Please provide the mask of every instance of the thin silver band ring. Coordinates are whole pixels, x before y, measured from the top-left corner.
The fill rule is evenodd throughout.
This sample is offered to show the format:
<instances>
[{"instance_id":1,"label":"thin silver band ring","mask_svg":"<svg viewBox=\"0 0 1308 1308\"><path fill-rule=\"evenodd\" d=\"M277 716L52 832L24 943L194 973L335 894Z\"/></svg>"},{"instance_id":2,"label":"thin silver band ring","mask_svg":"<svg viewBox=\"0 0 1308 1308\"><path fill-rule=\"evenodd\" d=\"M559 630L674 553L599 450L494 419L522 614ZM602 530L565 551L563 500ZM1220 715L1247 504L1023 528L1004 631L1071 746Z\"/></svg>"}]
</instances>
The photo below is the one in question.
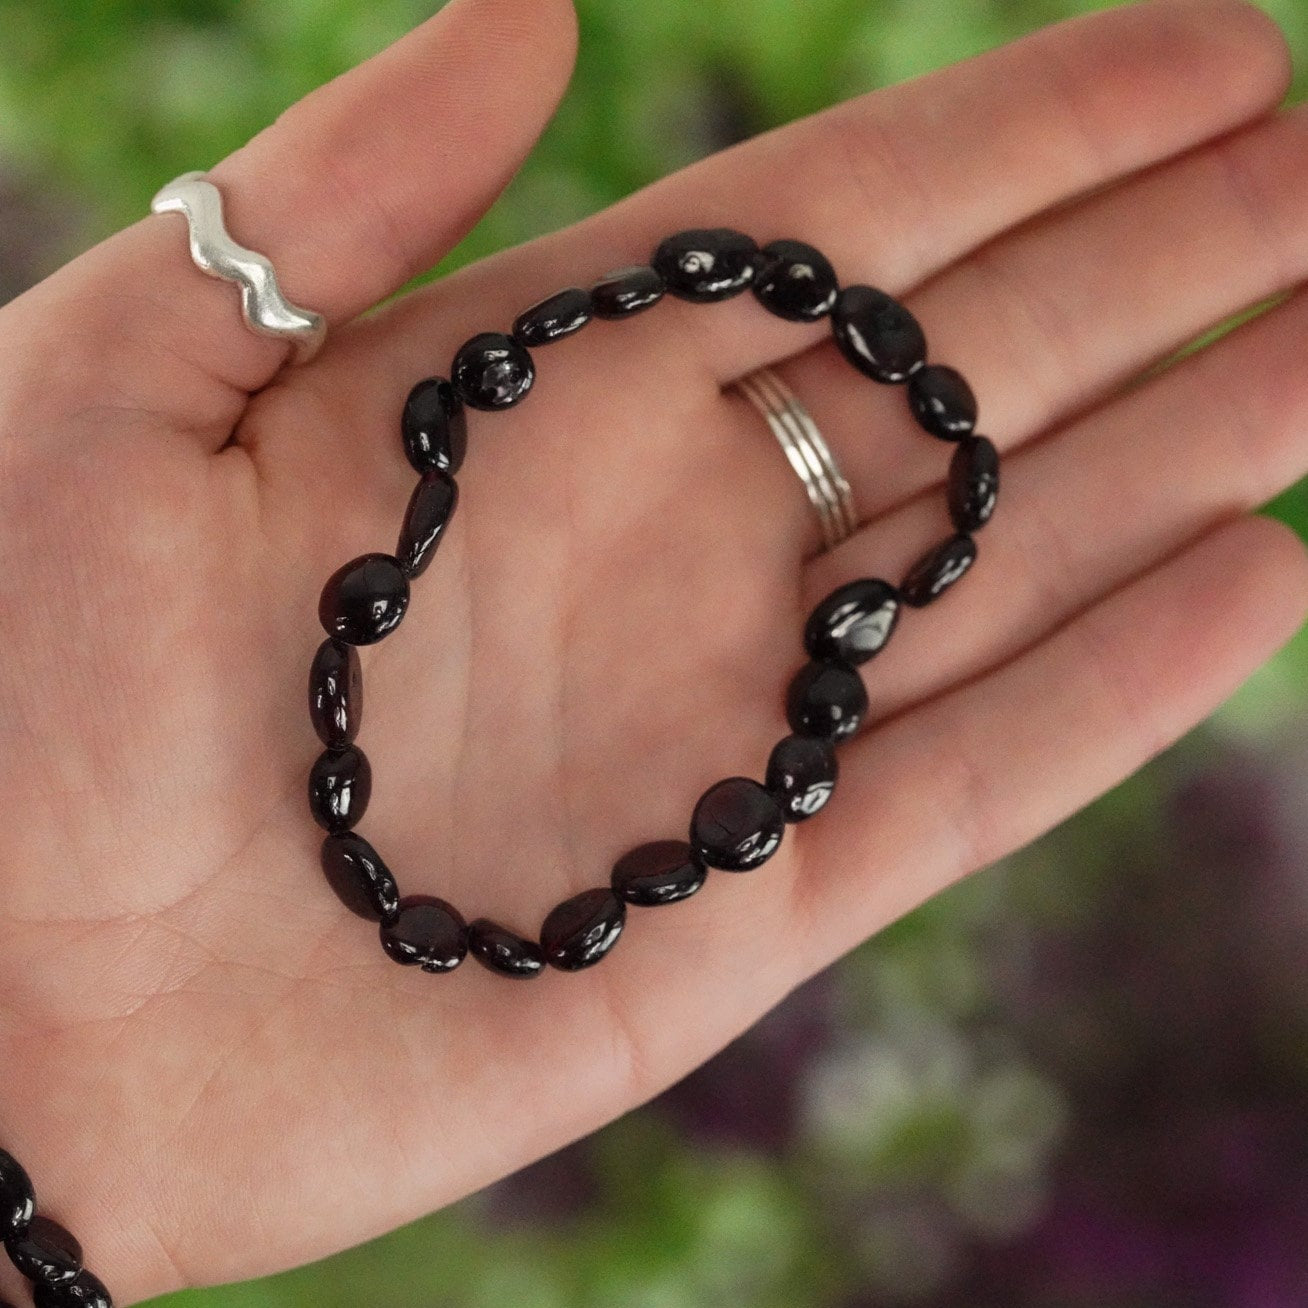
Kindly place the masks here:
<instances>
[{"instance_id":1,"label":"thin silver band ring","mask_svg":"<svg viewBox=\"0 0 1308 1308\"><path fill-rule=\"evenodd\" d=\"M851 536L858 527L851 487L837 466L831 452L811 416L781 378L765 366L743 377L733 384L765 418L802 483L819 519L825 548L829 550Z\"/></svg>"},{"instance_id":2,"label":"thin silver band ring","mask_svg":"<svg viewBox=\"0 0 1308 1308\"><path fill-rule=\"evenodd\" d=\"M221 192L200 172L188 172L169 183L156 194L151 203L152 213L180 213L187 219L191 259L204 274L239 284L243 317L247 326L258 334L290 340L295 349L292 362L307 363L320 349L326 337L326 321L320 314L291 304L282 293L273 265L267 258L236 243L225 228Z\"/></svg>"}]
</instances>

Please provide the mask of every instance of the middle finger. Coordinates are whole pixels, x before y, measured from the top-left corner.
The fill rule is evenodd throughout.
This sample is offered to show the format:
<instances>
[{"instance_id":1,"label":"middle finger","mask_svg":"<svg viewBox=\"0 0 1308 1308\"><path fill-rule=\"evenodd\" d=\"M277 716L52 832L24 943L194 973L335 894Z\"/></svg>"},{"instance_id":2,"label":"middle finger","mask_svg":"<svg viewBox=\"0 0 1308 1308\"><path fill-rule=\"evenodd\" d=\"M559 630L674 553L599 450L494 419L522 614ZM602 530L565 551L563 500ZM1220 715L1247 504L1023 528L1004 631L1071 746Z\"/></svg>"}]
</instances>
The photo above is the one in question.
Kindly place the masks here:
<instances>
[{"instance_id":1,"label":"middle finger","mask_svg":"<svg viewBox=\"0 0 1308 1308\"><path fill-rule=\"evenodd\" d=\"M1006 234L942 272L903 301L924 324L933 361L955 365L973 386L981 407L978 429L1006 451L1102 401L1125 382L1190 342L1217 322L1292 287L1308 276L1308 105L1297 107ZM829 340L773 367L809 410L853 487L857 517L866 523L943 480L953 446L923 433L909 413L903 387L878 386L850 367ZM731 406L746 429L758 418L742 403ZM814 548L819 540L813 523L804 523Z\"/></svg>"}]
</instances>

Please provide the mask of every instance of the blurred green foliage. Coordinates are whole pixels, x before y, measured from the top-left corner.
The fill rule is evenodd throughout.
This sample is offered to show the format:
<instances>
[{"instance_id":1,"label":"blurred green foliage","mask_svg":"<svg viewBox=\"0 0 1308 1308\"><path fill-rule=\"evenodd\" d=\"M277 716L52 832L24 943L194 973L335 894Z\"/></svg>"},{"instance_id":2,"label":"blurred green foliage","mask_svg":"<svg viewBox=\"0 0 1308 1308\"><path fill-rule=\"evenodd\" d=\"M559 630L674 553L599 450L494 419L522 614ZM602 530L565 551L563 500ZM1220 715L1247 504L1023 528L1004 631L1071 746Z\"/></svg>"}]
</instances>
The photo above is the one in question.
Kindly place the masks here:
<instances>
[{"instance_id":1,"label":"blurred green foliage","mask_svg":"<svg viewBox=\"0 0 1308 1308\"><path fill-rule=\"evenodd\" d=\"M1036 848L927 905L842 962L830 983L837 1020L824 1057L804 1067L786 1147L702 1149L666 1114L642 1109L599 1133L568 1161L582 1170L584 1201L569 1201L570 1172L546 1169L530 1215L507 1221L488 1193L319 1266L258 1283L174 1296L174 1308L267 1308L452 1304L464 1308L677 1308L935 1302L972 1247L1009 1241L1041 1218L1060 1141L1077 1132L1071 1093L1005 1012L1003 976L1044 938L1088 929L1113 886L1124 840L1150 845L1173 772L1155 767ZM448 268L577 219L722 144L1001 43L1043 24L1100 5L1067 0L580 0L582 39L575 81L539 147L492 211L442 267ZM0 160L85 205L80 245L136 218L162 179L215 162L312 88L374 52L431 13L432 4L404 0L0 0ZM1303 698L1304 640L1246 690L1215 729L1226 739L1266 739L1273 714ZM1308 69L1308 7L1300 0L1265 0L1294 45L1301 69ZM1308 535L1308 501L1298 488L1277 508ZM1045 1303L1015 1290L1005 1303Z\"/></svg>"}]
</instances>

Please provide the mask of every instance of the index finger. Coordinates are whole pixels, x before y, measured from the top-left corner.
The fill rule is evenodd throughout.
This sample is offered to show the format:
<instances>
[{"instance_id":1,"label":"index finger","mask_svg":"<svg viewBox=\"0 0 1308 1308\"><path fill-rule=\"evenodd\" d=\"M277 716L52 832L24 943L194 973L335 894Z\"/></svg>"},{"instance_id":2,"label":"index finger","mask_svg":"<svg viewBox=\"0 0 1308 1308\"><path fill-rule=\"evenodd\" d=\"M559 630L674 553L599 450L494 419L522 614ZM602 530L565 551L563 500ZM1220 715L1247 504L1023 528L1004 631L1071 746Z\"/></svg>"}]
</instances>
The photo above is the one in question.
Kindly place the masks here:
<instances>
[{"instance_id":1,"label":"index finger","mask_svg":"<svg viewBox=\"0 0 1308 1308\"><path fill-rule=\"evenodd\" d=\"M458 305L475 304L479 322L512 318L534 299L610 268L646 259L663 236L688 227L731 226L764 241L789 236L815 245L830 258L843 282L868 281L899 294L1011 227L1047 209L1235 129L1277 106L1290 84L1290 57L1284 37L1273 21L1246 0L1148 0L1139 4L1067 20L964 62L849 101L753 138L672 174L569 228L461 271L400 306L397 325L408 331L417 313L429 333L434 315L464 326ZM621 327L636 338L623 345L663 353L660 361L700 367L718 385L804 349L826 335L826 325L782 322L743 296L712 307L667 303Z\"/></svg>"}]
</instances>

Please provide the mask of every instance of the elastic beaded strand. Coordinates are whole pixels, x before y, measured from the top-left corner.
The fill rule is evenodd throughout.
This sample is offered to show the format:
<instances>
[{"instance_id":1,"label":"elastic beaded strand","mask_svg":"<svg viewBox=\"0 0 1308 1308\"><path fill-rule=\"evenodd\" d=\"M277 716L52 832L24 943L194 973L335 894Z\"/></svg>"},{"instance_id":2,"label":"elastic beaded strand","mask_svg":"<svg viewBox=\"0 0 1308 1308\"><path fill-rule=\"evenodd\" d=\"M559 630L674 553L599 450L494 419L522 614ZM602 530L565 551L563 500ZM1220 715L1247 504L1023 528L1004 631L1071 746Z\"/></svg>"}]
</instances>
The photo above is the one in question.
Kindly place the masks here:
<instances>
[{"instance_id":1,"label":"elastic beaded strand","mask_svg":"<svg viewBox=\"0 0 1308 1308\"><path fill-rule=\"evenodd\" d=\"M111 1297L101 1281L84 1268L81 1244L60 1224L37 1212L36 1197L29 1175L11 1154L0 1148L0 1234L11 1263L32 1284L35 1308L113 1308Z\"/></svg>"},{"instance_id":2,"label":"elastic beaded strand","mask_svg":"<svg viewBox=\"0 0 1308 1308\"><path fill-rule=\"evenodd\" d=\"M822 253L797 240L779 239L761 247L744 234L722 227L688 229L662 240L648 262L611 271L586 288L566 287L523 309L508 332L480 332L458 347L447 378L429 377L416 384L405 401L400 427L404 452L419 477L393 555L367 554L344 565L324 585L318 615L328 638L316 654L309 684L312 723L325 748L310 773L309 800L313 819L328 831L321 856L325 879L347 910L377 924L383 948L394 961L433 973L453 970L470 954L490 972L512 979L588 969L610 954L625 930L628 908L672 904L697 894L711 871L750 872L777 854L787 827L813 817L831 801L838 779L836 747L859 729L869 709L861 668L888 644L906 608L925 608L960 581L978 557L975 533L992 518L999 488L999 455L992 441L976 434L977 402L969 384L955 368L928 362L926 334L907 306L867 284L842 287ZM920 429L954 446L946 483L948 513L955 532L922 554L897 584L865 577L840 585L812 608L802 635L809 661L792 676L785 709L792 733L779 741L768 759L764 783L736 776L710 785L694 806L686 839L639 844L615 862L608 885L581 890L549 910L535 940L486 917L466 922L454 906L431 895L401 896L395 877L373 847L353 829L366 811L371 789L371 766L357 744L363 693L356 649L390 635L408 611L409 587L431 564L459 501L456 477L466 450L466 410L494 411L519 405L535 385L534 349L572 335L594 320L620 320L650 309L667 295L698 304L726 300L748 291L770 314L800 323L829 317L832 339L853 368L876 383L905 385L909 413ZM0 1201L7 1195L0 1167Z\"/></svg>"}]
</instances>

